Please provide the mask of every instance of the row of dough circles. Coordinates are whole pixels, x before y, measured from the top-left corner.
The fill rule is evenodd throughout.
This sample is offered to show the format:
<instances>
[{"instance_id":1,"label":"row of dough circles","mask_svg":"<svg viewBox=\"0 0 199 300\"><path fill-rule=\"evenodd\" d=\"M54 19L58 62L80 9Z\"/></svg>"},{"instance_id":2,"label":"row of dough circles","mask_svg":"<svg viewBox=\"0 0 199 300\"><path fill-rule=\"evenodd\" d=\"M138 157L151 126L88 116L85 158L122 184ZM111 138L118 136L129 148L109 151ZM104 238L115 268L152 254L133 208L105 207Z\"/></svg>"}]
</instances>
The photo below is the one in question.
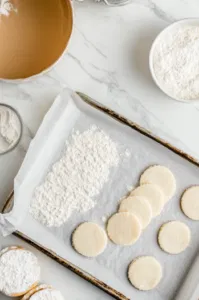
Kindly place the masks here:
<instances>
[{"instance_id":1,"label":"row of dough circles","mask_svg":"<svg viewBox=\"0 0 199 300\"><path fill-rule=\"evenodd\" d=\"M128 197L123 199L120 204L119 208L119 212L110 217L108 221L107 228L107 232L109 237L115 244L124 245L131 245L135 243L139 238L142 232L142 230L146 228L151 221L153 217L155 217L161 213L164 207L165 203L174 195L176 188L176 183L175 178L171 171L167 168L163 166L156 165L150 167L144 171L140 178L140 185L132 191Z\"/></svg>"},{"instance_id":2,"label":"row of dough circles","mask_svg":"<svg viewBox=\"0 0 199 300\"><path fill-rule=\"evenodd\" d=\"M40 268L37 257L31 252L21 247L17 246L12 246L2 250L0 253L0 291L4 294L9 297L18 297L23 296L22 300L36 300L45 299L64 300L60 292L48 286L44 285L38 286L40 279Z\"/></svg>"}]
</instances>

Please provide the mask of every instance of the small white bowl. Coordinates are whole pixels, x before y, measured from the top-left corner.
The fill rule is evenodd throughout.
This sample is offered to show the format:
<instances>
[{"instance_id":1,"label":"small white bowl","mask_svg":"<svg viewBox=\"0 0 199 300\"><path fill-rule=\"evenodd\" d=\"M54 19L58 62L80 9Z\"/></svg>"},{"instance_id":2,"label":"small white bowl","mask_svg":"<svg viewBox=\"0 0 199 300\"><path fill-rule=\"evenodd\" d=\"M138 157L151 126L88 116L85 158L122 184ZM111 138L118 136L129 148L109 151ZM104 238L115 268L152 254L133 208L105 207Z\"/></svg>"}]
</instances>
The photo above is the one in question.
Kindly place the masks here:
<instances>
[{"instance_id":1,"label":"small white bowl","mask_svg":"<svg viewBox=\"0 0 199 300\"><path fill-rule=\"evenodd\" d=\"M176 98L171 94L167 91L167 90L159 81L154 71L153 62L154 50L156 46L161 39L163 39L164 35L170 31L171 32L176 28L180 27L182 25L198 25L199 27L199 18L188 18L186 19L185 19L175 22L168 26L160 32L154 41L151 48L149 56L149 66L152 77L154 81L159 88L161 90L168 96L172 99L178 101L186 103L198 103L199 101L199 99L189 100L185 100L177 98Z\"/></svg>"},{"instance_id":2,"label":"small white bowl","mask_svg":"<svg viewBox=\"0 0 199 300\"><path fill-rule=\"evenodd\" d=\"M5 107L12 111L15 115L19 125L19 135L18 137L12 145L13 146L7 147L9 148L4 151L0 152L0 156L8 153L15 149L19 143L22 137L23 129L23 123L21 117L18 112L18 111L13 108L12 106L2 103L0 103L0 107Z\"/></svg>"}]
</instances>

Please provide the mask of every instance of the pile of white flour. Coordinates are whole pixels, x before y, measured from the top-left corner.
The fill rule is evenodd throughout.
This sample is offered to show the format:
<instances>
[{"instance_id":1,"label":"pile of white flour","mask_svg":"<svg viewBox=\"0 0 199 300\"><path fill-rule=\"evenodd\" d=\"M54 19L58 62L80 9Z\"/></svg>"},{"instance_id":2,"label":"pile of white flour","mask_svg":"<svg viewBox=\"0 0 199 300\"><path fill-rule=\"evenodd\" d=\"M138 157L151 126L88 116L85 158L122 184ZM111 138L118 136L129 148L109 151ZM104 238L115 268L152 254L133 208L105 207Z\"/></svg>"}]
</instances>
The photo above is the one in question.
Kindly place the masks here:
<instances>
[{"instance_id":1,"label":"pile of white flour","mask_svg":"<svg viewBox=\"0 0 199 300\"><path fill-rule=\"evenodd\" d=\"M54 164L41 185L36 188L31 204L30 211L34 218L43 224L49 227L53 226L58 227L62 225L70 216L74 211L81 212L86 212L95 206L96 202L95 196L99 195L104 185L108 180L110 176L111 168L118 165L120 157L117 148L117 144L103 131L94 125L83 133L75 132L72 136L71 142L67 144L66 149L59 161Z\"/></svg>"},{"instance_id":2,"label":"pile of white flour","mask_svg":"<svg viewBox=\"0 0 199 300\"><path fill-rule=\"evenodd\" d=\"M0 153L2 153L8 150L14 146L19 139L20 138L21 130L21 124L19 119L16 113L8 107L3 105L0 105Z\"/></svg>"},{"instance_id":3,"label":"pile of white flour","mask_svg":"<svg viewBox=\"0 0 199 300\"><path fill-rule=\"evenodd\" d=\"M9 250L0 256L0 291L7 295L18 294L27 292L31 286L39 281L40 275L40 268L38 264L37 258L30 252L26 250L18 249Z\"/></svg>"},{"instance_id":4,"label":"pile of white flour","mask_svg":"<svg viewBox=\"0 0 199 300\"><path fill-rule=\"evenodd\" d=\"M191 26L182 24L178 27L173 29L168 29L157 41L156 45L154 49L153 66L155 74L157 80L163 88L171 97L176 98L180 100L192 100L199 99L199 26Z\"/></svg>"}]
</instances>

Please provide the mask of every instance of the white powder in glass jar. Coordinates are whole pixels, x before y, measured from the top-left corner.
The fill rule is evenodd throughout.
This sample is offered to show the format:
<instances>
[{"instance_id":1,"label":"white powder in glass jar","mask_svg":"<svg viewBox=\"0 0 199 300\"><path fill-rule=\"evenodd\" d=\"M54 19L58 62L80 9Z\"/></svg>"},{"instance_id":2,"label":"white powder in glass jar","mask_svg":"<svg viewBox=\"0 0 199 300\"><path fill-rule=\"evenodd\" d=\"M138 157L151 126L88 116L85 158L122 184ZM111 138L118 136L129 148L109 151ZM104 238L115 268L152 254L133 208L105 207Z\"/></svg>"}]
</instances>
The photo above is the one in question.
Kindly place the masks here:
<instances>
[{"instance_id":1,"label":"white powder in glass jar","mask_svg":"<svg viewBox=\"0 0 199 300\"><path fill-rule=\"evenodd\" d=\"M19 118L15 111L10 108L9 107L4 105L0 105L0 154L5 152L12 148L18 141L20 137L21 133L21 123Z\"/></svg>"},{"instance_id":2,"label":"white powder in glass jar","mask_svg":"<svg viewBox=\"0 0 199 300\"><path fill-rule=\"evenodd\" d=\"M180 24L172 28L168 28L157 40L154 48L153 57L153 69L157 80L159 84L167 94L176 99L181 100L194 100L199 99L199 25L190 25Z\"/></svg>"}]
</instances>

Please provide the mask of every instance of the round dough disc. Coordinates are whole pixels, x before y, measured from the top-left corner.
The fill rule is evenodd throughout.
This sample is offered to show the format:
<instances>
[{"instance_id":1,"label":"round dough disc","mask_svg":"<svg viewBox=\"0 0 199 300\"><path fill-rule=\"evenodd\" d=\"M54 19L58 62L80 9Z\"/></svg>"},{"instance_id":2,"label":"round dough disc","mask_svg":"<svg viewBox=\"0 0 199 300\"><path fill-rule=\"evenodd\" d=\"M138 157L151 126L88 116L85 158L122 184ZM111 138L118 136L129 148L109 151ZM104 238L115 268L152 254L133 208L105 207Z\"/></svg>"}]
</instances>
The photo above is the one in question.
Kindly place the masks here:
<instances>
[{"instance_id":1,"label":"round dough disc","mask_svg":"<svg viewBox=\"0 0 199 300\"><path fill-rule=\"evenodd\" d=\"M130 213L126 212L121 212L114 214L108 221L107 228L107 232L109 237L115 244L122 245L129 245L133 244L137 241L140 236L141 232L141 225L137 217L134 215Z\"/></svg>"},{"instance_id":2,"label":"round dough disc","mask_svg":"<svg viewBox=\"0 0 199 300\"><path fill-rule=\"evenodd\" d=\"M158 284L160 281L162 277L162 268L160 264L154 257L150 256L142 256L144 257L139 257L133 261L132 262L129 267L128 273L128 277L130 281L134 287L140 290L146 291L154 289Z\"/></svg>"},{"instance_id":3,"label":"round dough disc","mask_svg":"<svg viewBox=\"0 0 199 300\"><path fill-rule=\"evenodd\" d=\"M174 195L176 188L176 182L175 178L173 174L168 168L163 166L155 165L156 166L152 166L145 170L140 179L140 184L144 184L149 183L157 184L160 187L164 194L166 198L165 201L167 201Z\"/></svg>"},{"instance_id":4,"label":"round dough disc","mask_svg":"<svg viewBox=\"0 0 199 300\"><path fill-rule=\"evenodd\" d=\"M107 244L107 237L105 231L98 225L94 223L90 222L86 222L81 224L76 228L76 229L73 234L72 239L73 246L77 252L84 256L89 257L95 257L103 252Z\"/></svg>"},{"instance_id":5,"label":"round dough disc","mask_svg":"<svg viewBox=\"0 0 199 300\"><path fill-rule=\"evenodd\" d=\"M181 207L183 211L186 216L193 220L199 220L199 186L195 186L188 188L184 193L181 199Z\"/></svg>"},{"instance_id":6,"label":"round dough disc","mask_svg":"<svg viewBox=\"0 0 199 300\"><path fill-rule=\"evenodd\" d=\"M121 203L119 208L119 212L125 212L125 211L133 214L138 218L143 229L147 227L150 222L152 218L152 210L151 206L146 198L138 196L130 196L130 197L123 199Z\"/></svg>"},{"instance_id":7,"label":"round dough disc","mask_svg":"<svg viewBox=\"0 0 199 300\"><path fill-rule=\"evenodd\" d=\"M158 215L162 212L164 205L165 201L165 197L162 191L157 185L153 184L143 184L135 189L131 192L131 196L141 196L146 198L150 204L151 206L152 212L152 216L154 217Z\"/></svg>"},{"instance_id":8,"label":"round dough disc","mask_svg":"<svg viewBox=\"0 0 199 300\"><path fill-rule=\"evenodd\" d=\"M161 248L166 252L170 254L178 254L185 250L188 246L190 242L191 236L189 227L185 224L179 221L172 221L163 225L160 229L158 235L158 241Z\"/></svg>"}]
</instances>

